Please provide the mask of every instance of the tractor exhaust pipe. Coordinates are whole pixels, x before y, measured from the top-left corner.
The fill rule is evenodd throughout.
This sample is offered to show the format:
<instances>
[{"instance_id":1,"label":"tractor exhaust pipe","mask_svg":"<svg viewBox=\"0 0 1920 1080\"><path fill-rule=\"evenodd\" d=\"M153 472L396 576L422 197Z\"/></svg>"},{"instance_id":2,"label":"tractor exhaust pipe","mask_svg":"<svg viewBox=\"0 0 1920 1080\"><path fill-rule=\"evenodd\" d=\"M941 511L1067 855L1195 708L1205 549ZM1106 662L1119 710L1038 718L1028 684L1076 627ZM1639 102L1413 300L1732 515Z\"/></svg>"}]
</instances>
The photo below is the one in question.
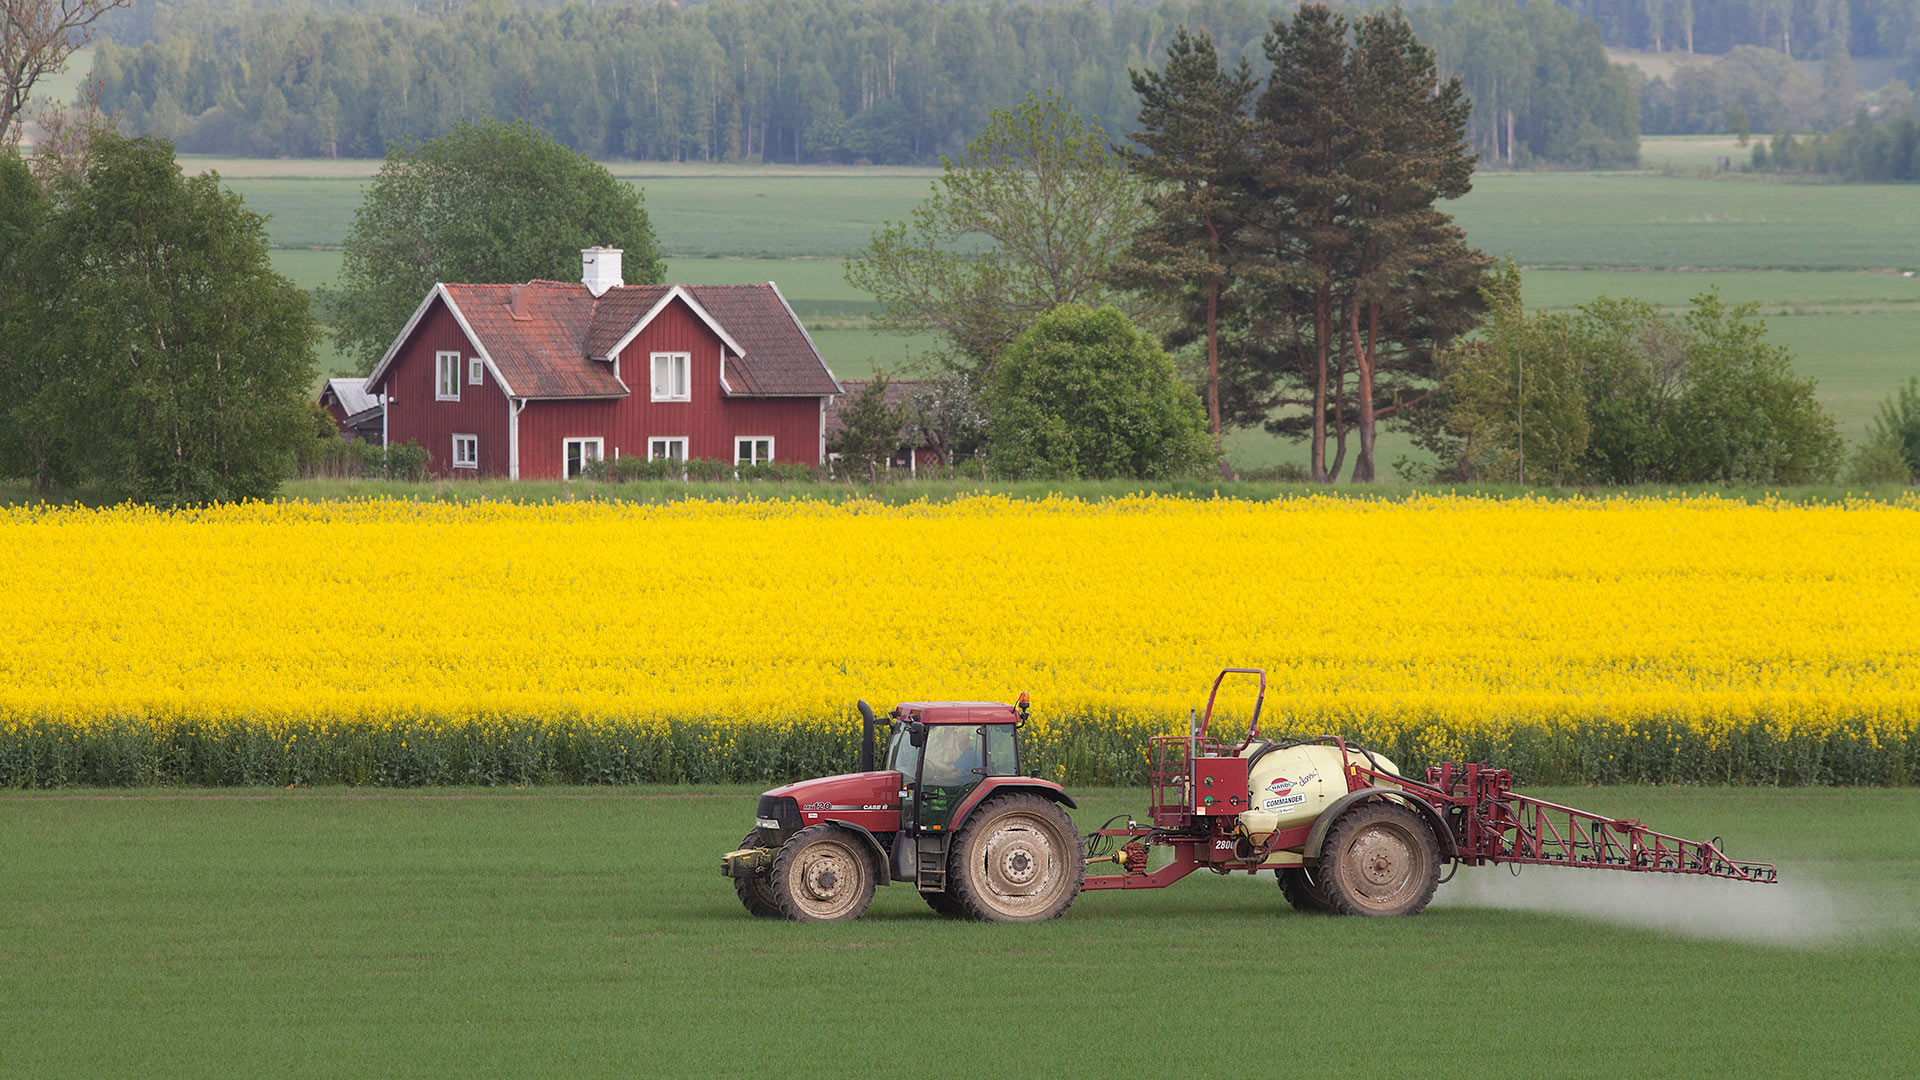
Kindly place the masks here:
<instances>
[{"instance_id":1,"label":"tractor exhaust pipe","mask_svg":"<svg viewBox=\"0 0 1920 1080\"><path fill-rule=\"evenodd\" d=\"M875 770L875 747L874 730L879 724L871 707L863 700L859 700L856 705L863 719L861 753L859 765L859 772L871 772Z\"/></svg>"}]
</instances>

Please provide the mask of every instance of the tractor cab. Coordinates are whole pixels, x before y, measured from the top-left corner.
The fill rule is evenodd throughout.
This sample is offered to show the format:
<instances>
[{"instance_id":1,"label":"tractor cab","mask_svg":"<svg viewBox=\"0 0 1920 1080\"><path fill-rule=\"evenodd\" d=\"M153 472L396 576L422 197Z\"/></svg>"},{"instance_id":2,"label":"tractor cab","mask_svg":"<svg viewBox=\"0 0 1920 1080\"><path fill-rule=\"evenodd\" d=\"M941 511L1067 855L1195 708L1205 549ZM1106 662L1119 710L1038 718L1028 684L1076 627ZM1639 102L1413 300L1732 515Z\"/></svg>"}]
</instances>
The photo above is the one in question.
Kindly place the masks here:
<instances>
[{"instance_id":1,"label":"tractor cab","mask_svg":"<svg viewBox=\"0 0 1920 1080\"><path fill-rule=\"evenodd\" d=\"M898 705L889 715L890 735L884 769L900 773L901 829L910 832L940 832L949 828L954 811L987 776L1022 776L1018 732L1026 707L1024 699L1018 709L998 702L917 702Z\"/></svg>"}]
</instances>

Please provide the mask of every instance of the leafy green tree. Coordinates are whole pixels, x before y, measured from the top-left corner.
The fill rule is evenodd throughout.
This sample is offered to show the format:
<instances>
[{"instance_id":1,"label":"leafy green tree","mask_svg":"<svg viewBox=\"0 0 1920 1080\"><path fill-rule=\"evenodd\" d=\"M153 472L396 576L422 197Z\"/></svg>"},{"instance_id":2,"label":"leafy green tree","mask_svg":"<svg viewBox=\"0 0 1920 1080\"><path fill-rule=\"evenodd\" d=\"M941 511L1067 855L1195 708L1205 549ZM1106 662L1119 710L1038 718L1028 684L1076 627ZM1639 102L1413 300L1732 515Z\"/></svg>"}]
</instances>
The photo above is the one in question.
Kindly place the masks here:
<instances>
[{"instance_id":1,"label":"leafy green tree","mask_svg":"<svg viewBox=\"0 0 1920 1080\"><path fill-rule=\"evenodd\" d=\"M1447 405L1447 426L1462 479L1546 482L1560 487L1586 450L1591 430L1581 376L1582 353L1574 320L1564 314L1527 315L1521 303L1521 273L1509 257L1484 289L1488 313L1479 338L1452 348L1442 359L1442 396Z\"/></svg>"},{"instance_id":2,"label":"leafy green tree","mask_svg":"<svg viewBox=\"0 0 1920 1080\"><path fill-rule=\"evenodd\" d=\"M1686 352L1685 388L1673 407L1666 446L1665 472L1671 481L1794 484L1822 481L1833 476L1844 448L1835 424L1816 399L1814 380L1795 377L1788 349L1767 343L1756 304L1726 305L1714 291L1696 298L1685 319L1689 340Z\"/></svg>"},{"instance_id":3,"label":"leafy green tree","mask_svg":"<svg viewBox=\"0 0 1920 1080\"><path fill-rule=\"evenodd\" d=\"M523 121L511 125L484 120L458 124L442 138L390 147L383 168L370 185L347 238L338 292L327 297L336 338L369 372L424 297L436 282L498 282L536 279L578 280L580 249L600 245L623 248L623 274L628 283L656 283L664 279L664 264L638 189L613 177L604 167L554 141Z\"/></svg>"},{"instance_id":4,"label":"leafy green tree","mask_svg":"<svg viewBox=\"0 0 1920 1080\"><path fill-rule=\"evenodd\" d=\"M57 356L45 348L46 310L54 283L47 263L51 254L46 229L54 208L16 150L0 149L0 281L7 284L0 292L0 474L29 477L40 492L71 478L67 393L61 392L65 373Z\"/></svg>"},{"instance_id":5,"label":"leafy green tree","mask_svg":"<svg viewBox=\"0 0 1920 1080\"><path fill-rule=\"evenodd\" d=\"M95 139L82 183L62 185L48 229L48 270L61 287L49 291L44 347L60 366L74 450L90 476L117 494L155 503L186 504L270 496L291 468L294 452L309 431L306 397L314 376L315 325L306 294L271 268L264 222L211 173L185 178L165 140L108 135Z\"/></svg>"},{"instance_id":6,"label":"leafy green tree","mask_svg":"<svg viewBox=\"0 0 1920 1080\"><path fill-rule=\"evenodd\" d=\"M1920 477L1920 376L1916 376L1882 403L1873 425L1873 441L1896 447L1912 474Z\"/></svg>"},{"instance_id":7,"label":"leafy green tree","mask_svg":"<svg viewBox=\"0 0 1920 1080\"><path fill-rule=\"evenodd\" d=\"M1246 58L1230 71L1222 67L1210 35L1204 30L1191 34L1183 24L1175 31L1162 72L1130 70L1133 88L1140 99L1139 130L1129 136L1139 149L1125 155L1130 168L1148 183L1145 198L1151 215L1134 235L1132 249L1118 268L1125 279L1161 294L1185 308L1201 307L1206 357L1206 397L1210 429L1218 448L1222 430L1219 318L1220 295L1230 276L1243 224L1253 143L1249 106L1257 85Z\"/></svg>"},{"instance_id":8,"label":"leafy green tree","mask_svg":"<svg viewBox=\"0 0 1920 1080\"><path fill-rule=\"evenodd\" d=\"M1069 304L1043 316L1013 342L994 368L990 390L989 467L1002 476L1065 478L1160 478L1195 474L1217 463L1202 404L1161 347L1116 308Z\"/></svg>"},{"instance_id":9,"label":"leafy green tree","mask_svg":"<svg viewBox=\"0 0 1920 1080\"><path fill-rule=\"evenodd\" d=\"M1874 439L1861 445L1850 460L1846 478L1849 483L1868 485L1889 484L1913 484L1916 475L1898 444L1881 439Z\"/></svg>"},{"instance_id":10,"label":"leafy green tree","mask_svg":"<svg viewBox=\"0 0 1920 1080\"><path fill-rule=\"evenodd\" d=\"M839 410L842 427L834 446L851 478L856 470L865 472L869 480L876 480L882 463L889 460L902 444L902 435L907 419L902 409L888 399L889 379L881 372L851 397Z\"/></svg>"},{"instance_id":11,"label":"leafy green tree","mask_svg":"<svg viewBox=\"0 0 1920 1080\"><path fill-rule=\"evenodd\" d=\"M1084 120L1064 99L1050 93L1029 98L1014 110L994 110L986 126L957 161L943 159L944 173L908 222L888 222L845 271L849 283L876 296L885 306L876 321L885 330L941 333L954 350L954 366L969 372L988 372L997 354L1038 316L1065 304L1118 305L1141 317L1152 307L1113 282L1113 264L1138 223L1142 187L1111 148L1098 122Z\"/></svg>"}]
</instances>

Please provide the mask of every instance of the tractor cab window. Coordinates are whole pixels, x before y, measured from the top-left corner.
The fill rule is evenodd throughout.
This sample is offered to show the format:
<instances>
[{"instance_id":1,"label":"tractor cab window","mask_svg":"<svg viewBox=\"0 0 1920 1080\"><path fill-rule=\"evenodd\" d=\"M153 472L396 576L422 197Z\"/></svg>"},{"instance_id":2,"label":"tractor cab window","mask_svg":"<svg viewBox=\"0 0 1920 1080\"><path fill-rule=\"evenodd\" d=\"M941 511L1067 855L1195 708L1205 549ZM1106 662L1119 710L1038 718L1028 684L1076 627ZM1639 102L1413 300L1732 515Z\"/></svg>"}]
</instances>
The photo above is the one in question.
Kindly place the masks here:
<instances>
[{"instance_id":1,"label":"tractor cab window","mask_svg":"<svg viewBox=\"0 0 1920 1080\"><path fill-rule=\"evenodd\" d=\"M903 723L897 726L889 743L885 768L902 773L903 783L912 783L918 771L921 749L912 745L909 737L907 725Z\"/></svg>"},{"instance_id":2,"label":"tractor cab window","mask_svg":"<svg viewBox=\"0 0 1920 1080\"><path fill-rule=\"evenodd\" d=\"M1016 749L1015 726L1011 724L993 724L984 726L986 750L985 775L993 776L1010 775L1020 775Z\"/></svg>"},{"instance_id":3,"label":"tractor cab window","mask_svg":"<svg viewBox=\"0 0 1920 1080\"><path fill-rule=\"evenodd\" d=\"M970 785L982 774L975 771L982 768L979 728L969 725L929 725L922 769L922 783L925 788L958 788Z\"/></svg>"}]
</instances>

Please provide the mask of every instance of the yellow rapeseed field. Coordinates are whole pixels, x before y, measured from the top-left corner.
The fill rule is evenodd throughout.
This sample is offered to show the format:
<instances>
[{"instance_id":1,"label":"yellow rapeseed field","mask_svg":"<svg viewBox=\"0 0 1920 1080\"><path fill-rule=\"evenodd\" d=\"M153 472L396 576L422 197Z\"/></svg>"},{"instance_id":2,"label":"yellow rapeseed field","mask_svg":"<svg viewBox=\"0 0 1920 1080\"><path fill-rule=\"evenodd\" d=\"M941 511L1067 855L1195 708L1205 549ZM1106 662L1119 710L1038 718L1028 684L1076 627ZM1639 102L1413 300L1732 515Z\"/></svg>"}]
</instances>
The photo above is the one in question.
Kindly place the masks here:
<instances>
[{"instance_id":1,"label":"yellow rapeseed field","mask_svg":"<svg viewBox=\"0 0 1920 1080\"><path fill-rule=\"evenodd\" d=\"M0 594L0 783L754 779L846 763L853 701L1033 696L1035 763L1071 780L1136 780L1144 734L1181 727L1220 666L1261 666L1271 673L1266 728L1296 734L1342 729L1420 762L1454 754L1499 757L1537 778L1882 782L1911 780L1920 721L1920 504L1756 505L1714 499L1496 500L1482 498L1034 501L978 496L934 505L783 501L517 504L378 501L246 505L197 511L27 509L0 511L7 580Z\"/></svg>"}]
</instances>

